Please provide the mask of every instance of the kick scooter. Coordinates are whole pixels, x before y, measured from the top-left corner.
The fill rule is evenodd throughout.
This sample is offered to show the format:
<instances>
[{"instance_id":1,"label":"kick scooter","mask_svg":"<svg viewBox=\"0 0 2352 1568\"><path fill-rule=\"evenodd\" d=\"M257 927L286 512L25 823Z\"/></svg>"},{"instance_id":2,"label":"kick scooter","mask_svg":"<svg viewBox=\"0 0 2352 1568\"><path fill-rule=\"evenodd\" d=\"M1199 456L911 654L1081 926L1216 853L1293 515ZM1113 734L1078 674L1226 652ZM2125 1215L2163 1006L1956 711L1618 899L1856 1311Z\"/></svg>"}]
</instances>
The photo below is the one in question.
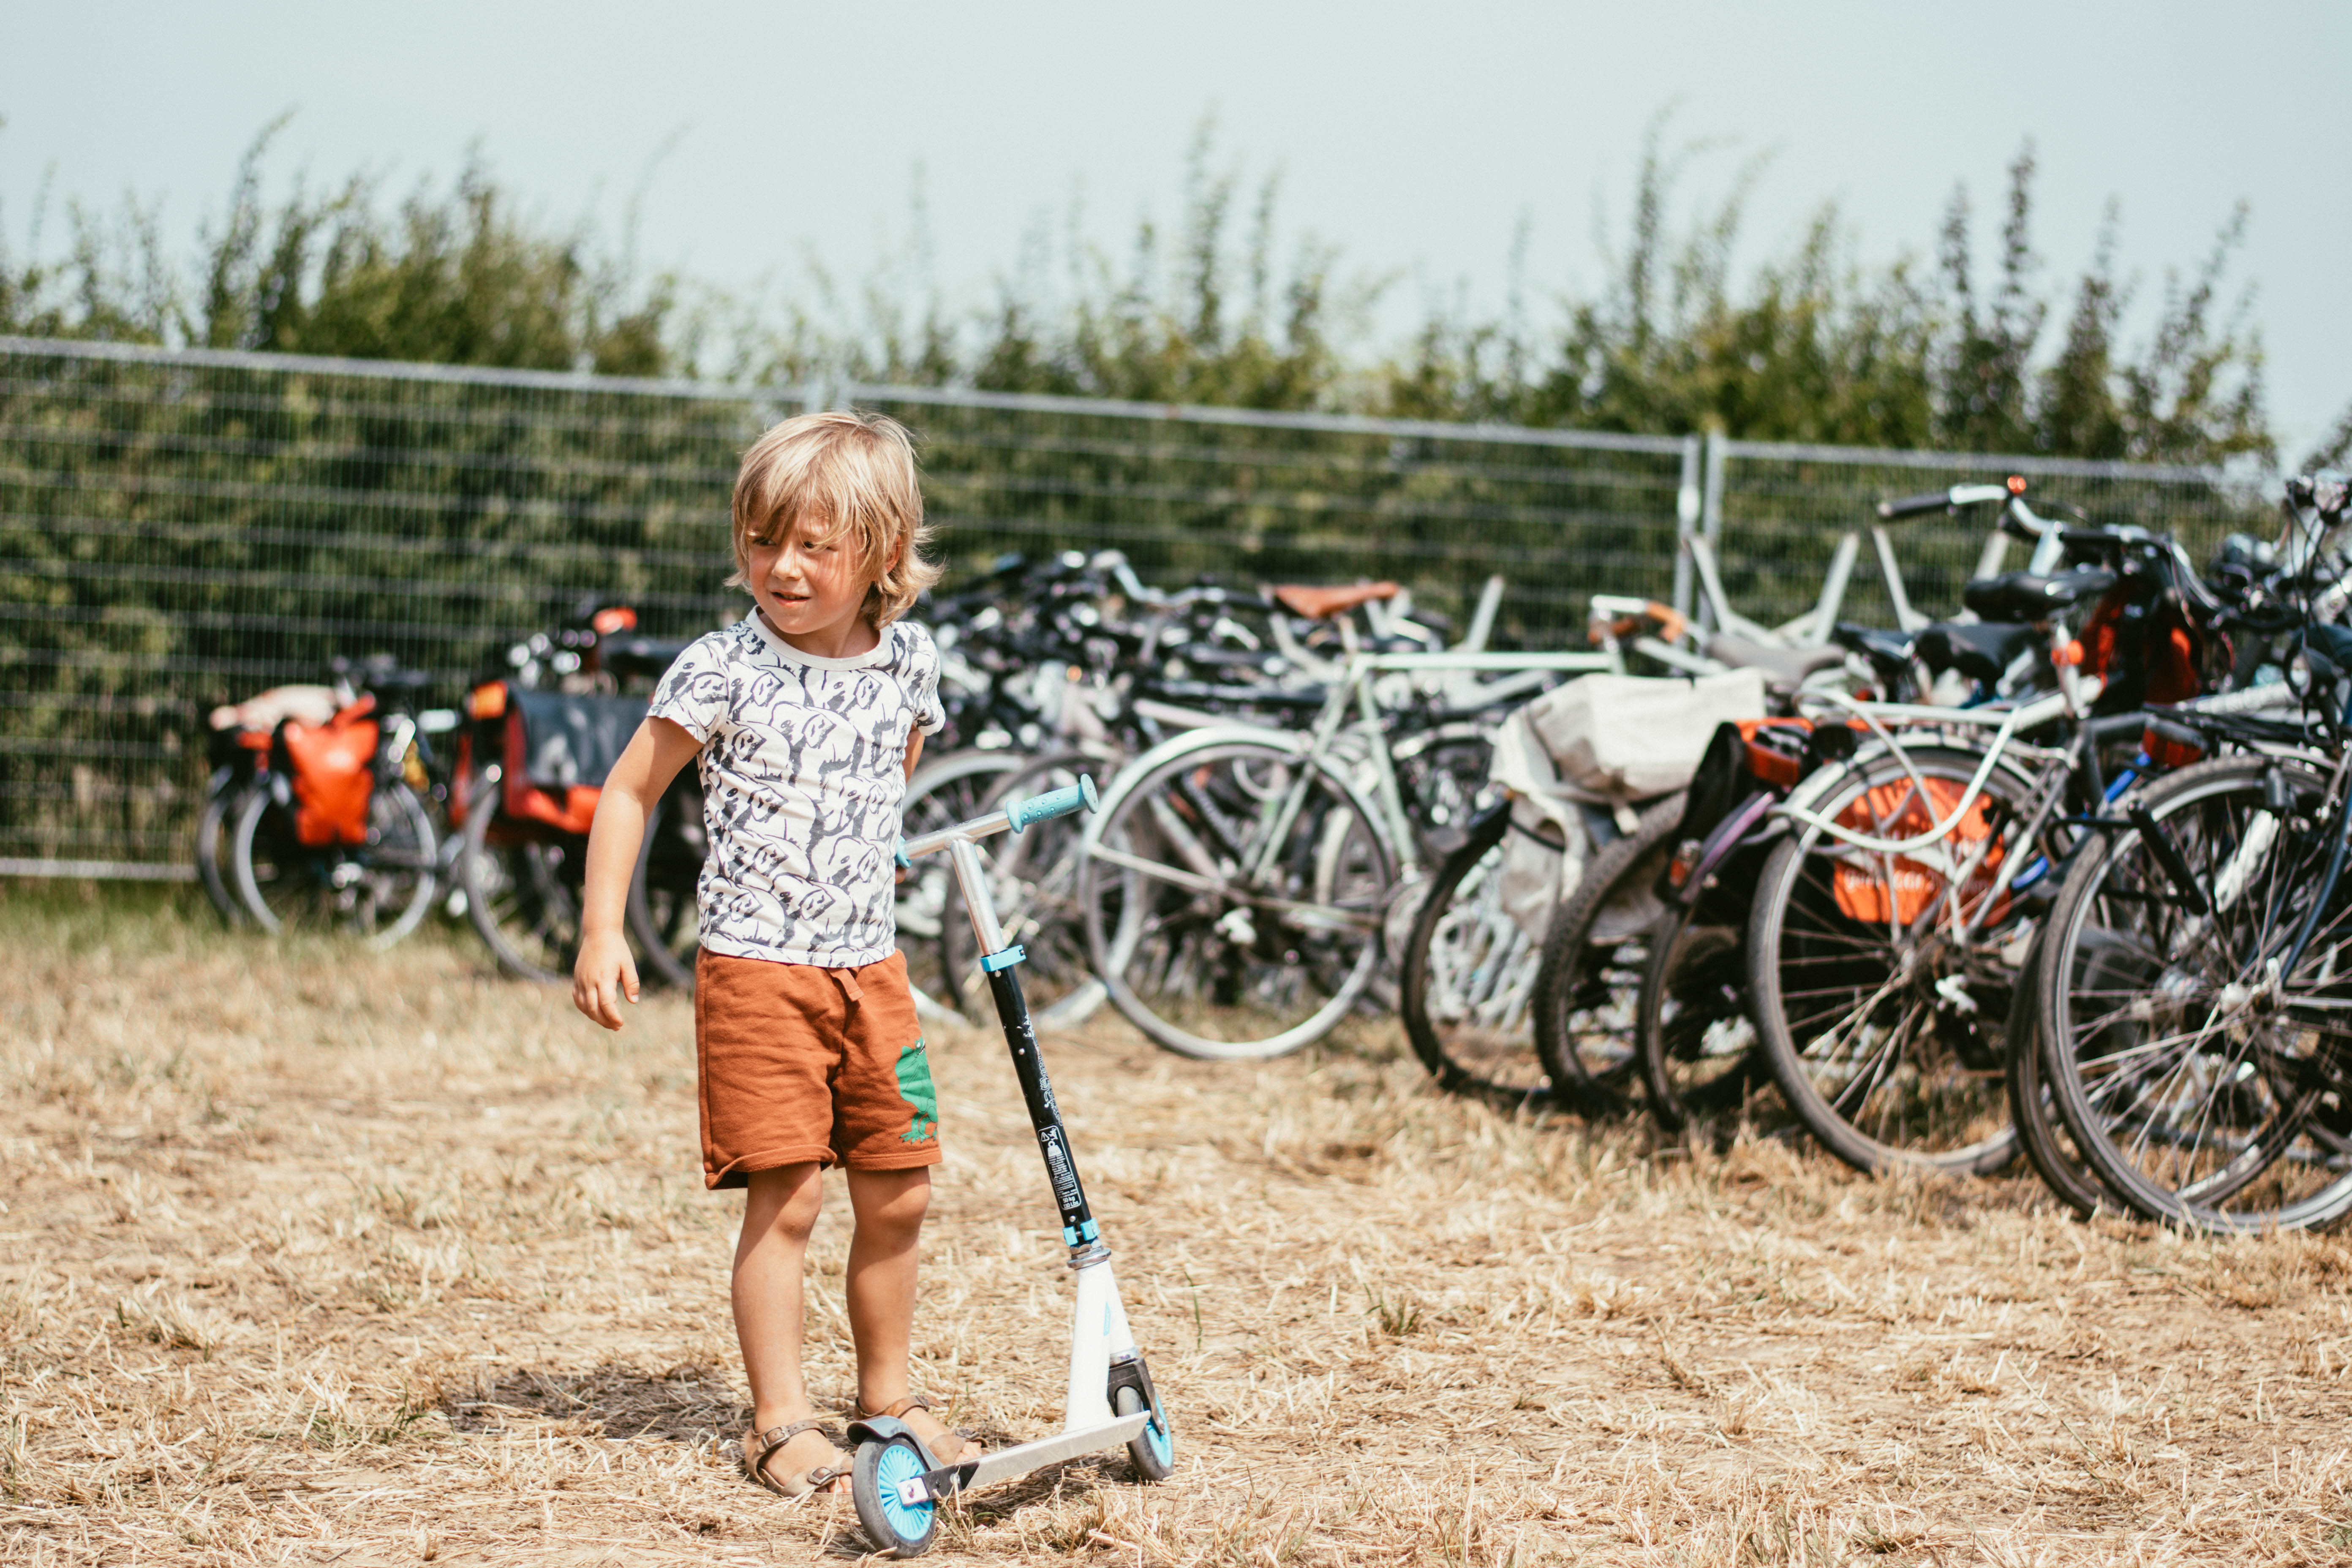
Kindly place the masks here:
<instances>
[{"instance_id":1,"label":"kick scooter","mask_svg":"<svg viewBox=\"0 0 2352 1568\"><path fill-rule=\"evenodd\" d=\"M1131 1335L1102 1237L1084 1194L1014 967L1026 954L1001 929L976 841L999 832L1019 833L1034 823L1099 805L1092 779L1084 777L1075 785L1010 803L999 811L901 843L900 862L943 850L950 856L982 953L980 965L986 973L1060 1215L1061 1234L1076 1282L1064 1424L1058 1435L940 1467L913 1432L894 1417L869 1417L850 1424L848 1436L858 1445L851 1471L853 1501L863 1529L878 1548L903 1558L924 1552L934 1539L938 1501L1091 1452L1124 1445L1138 1478L1155 1482L1172 1473L1172 1434L1144 1360Z\"/></svg>"}]
</instances>

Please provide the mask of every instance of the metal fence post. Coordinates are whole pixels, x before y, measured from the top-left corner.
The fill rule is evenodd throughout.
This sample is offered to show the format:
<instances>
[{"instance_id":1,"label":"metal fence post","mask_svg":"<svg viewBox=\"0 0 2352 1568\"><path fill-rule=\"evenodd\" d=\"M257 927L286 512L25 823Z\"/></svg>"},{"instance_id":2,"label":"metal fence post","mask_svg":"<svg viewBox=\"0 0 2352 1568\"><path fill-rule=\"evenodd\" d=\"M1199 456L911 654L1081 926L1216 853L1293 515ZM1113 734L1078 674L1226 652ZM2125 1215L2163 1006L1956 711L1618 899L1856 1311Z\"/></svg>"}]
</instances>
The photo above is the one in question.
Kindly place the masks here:
<instances>
[{"instance_id":1,"label":"metal fence post","mask_svg":"<svg viewBox=\"0 0 2352 1568\"><path fill-rule=\"evenodd\" d=\"M1708 431L1704 439L1704 489L1700 505L1701 531L1711 552L1720 562L1727 448L1726 439L1719 432ZM1696 620L1704 629L1713 629L1714 616L1712 605L1701 605Z\"/></svg>"},{"instance_id":2,"label":"metal fence post","mask_svg":"<svg viewBox=\"0 0 2352 1568\"><path fill-rule=\"evenodd\" d=\"M1701 513L1700 475L1701 440L1695 436L1683 438L1676 506L1677 521L1677 542L1674 569L1673 607L1687 620L1693 610L1693 563L1684 542L1699 523Z\"/></svg>"}]
</instances>

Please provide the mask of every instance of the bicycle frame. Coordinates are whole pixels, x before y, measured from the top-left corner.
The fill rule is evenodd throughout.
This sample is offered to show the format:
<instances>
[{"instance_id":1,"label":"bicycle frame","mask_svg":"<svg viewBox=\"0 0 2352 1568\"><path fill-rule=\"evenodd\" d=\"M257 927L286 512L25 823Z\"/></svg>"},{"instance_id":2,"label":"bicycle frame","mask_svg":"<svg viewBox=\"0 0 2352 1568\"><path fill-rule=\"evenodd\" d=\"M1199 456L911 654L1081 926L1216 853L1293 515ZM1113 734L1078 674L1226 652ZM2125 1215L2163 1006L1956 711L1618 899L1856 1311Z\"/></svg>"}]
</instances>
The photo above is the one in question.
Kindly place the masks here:
<instances>
[{"instance_id":1,"label":"bicycle frame","mask_svg":"<svg viewBox=\"0 0 2352 1568\"><path fill-rule=\"evenodd\" d=\"M1366 654L1360 649L1352 620L1343 616L1338 622L1346 655L1341 679L1334 683L1300 752L1311 765L1324 763L1342 730L1351 727L1367 736L1378 812L1373 820L1391 840L1388 847L1402 882L1426 876L1411 819L1405 808L1374 686L1379 675L1481 670L1577 674L1622 670L1622 661L1611 653L1496 653L1471 651L1412 654ZM1257 863L1244 869L1254 886L1272 874L1274 861L1305 803L1310 781L1304 774L1287 791L1261 848ZM1351 706L1358 713L1352 727L1348 721Z\"/></svg>"}]
</instances>

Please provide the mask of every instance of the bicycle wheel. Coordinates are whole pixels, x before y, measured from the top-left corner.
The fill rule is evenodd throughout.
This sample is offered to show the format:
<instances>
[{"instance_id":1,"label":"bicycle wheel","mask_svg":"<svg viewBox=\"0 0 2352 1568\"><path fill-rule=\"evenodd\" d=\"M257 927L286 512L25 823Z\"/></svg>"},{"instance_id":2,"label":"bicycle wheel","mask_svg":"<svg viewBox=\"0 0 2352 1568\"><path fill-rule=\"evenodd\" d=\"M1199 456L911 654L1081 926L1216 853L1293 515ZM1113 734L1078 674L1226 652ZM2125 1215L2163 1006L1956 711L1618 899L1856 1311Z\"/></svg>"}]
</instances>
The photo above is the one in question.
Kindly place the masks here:
<instances>
[{"instance_id":1,"label":"bicycle wheel","mask_svg":"<svg viewBox=\"0 0 2352 1568\"><path fill-rule=\"evenodd\" d=\"M1754 1089L1770 1079L1745 995L1746 955L1742 931L1702 905L1674 907L1654 926L1646 941L1647 959L1636 1004L1635 1042L1649 1110L1664 1131L1680 1133L1741 1109Z\"/></svg>"},{"instance_id":2,"label":"bicycle wheel","mask_svg":"<svg viewBox=\"0 0 2352 1568\"><path fill-rule=\"evenodd\" d=\"M499 783L491 780L478 790L469 808L458 868L470 921L503 969L520 977L546 984L568 983L580 943L586 839L551 832L545 837L530 837L534 829L509 819L499 808ZM515 837L507 842L493 842L492 829Z\"/></svg>"},{"instance_id":3,"label":"bicycle wheel","mask_svg":"<svg viewBox=\"0 0 2352 1568\"><path fill-rule=\"evenodd\" d=\"M894 908L898 946L906 957L910 984L921 998L949 1012L959 1012L957 994L941 945L950 915L963 920L950 858L943 854L925 857L898 886ZM920 765L908 787L902 809L902 832L908 839L984 814L999 787L1030 763L1028 755L1008 750L965 749Z\"/></svg>"},{"instance_id":4,"label":"bicycle wheel","mask_svg":"<svg viewBox=\"0 0 2352 1568\"><path fill-rule=\"evenodd\" d=\"M247 793L232 834L232 872L239 900L256 922L272 934L289 931L337 931L362 937L373 947L388 947L408 935L424 918L436 889L436 846L431 821L415 792L402 780L377 781L370 793L366 840L359 846L305 846L297 836L295 806L280 803L268 786Z\"/></svg>"},{"instance_id":5,"label":"bicycle wheel","mask_svg":"<svg viewBox=\"0 0 2352 1568\"><path fill-rule=\"evenodd\" d=\"M2139 827L2119 829L2081 856L2053 909L2042 981L2046 1074L2069 1133L2107 1185L2136 1213L2179 1225L2221 1231L2309 1228L2336 1223L2352 1205L2352 908L2336 889L2291 970L2285 963L2302 934L2339 827L2320 773L2294 761L2252 756L2199 763L2158 782L2136 797L2162 838L2153 845Z\"/></svg>"},{"instance_id":6,"label":"bicycle wheel","mask_svg":"<svg viewBox=\"0 0 2352 1568\"><path fill-rule=\"evenodd\" d=\"M1042 1012L1092 980L1078 904L1078 879L1086 820L1075 814L1033 825L1020 833L993 836L976 846L990 879L997 919L1008 940L1025 949L1022 988L1035 1012ZM940 955L957 1010L969 1017L985 1016L992 1004L976 939L960 886L950 877L941 920ZM981 812L996 810L1011 800L1045 793L1104 773L1103 762L1082 753L1070 752L1034 760L999 780Z\"/></svg>"},{"instance_id":7,"label":"bicycle wheel","mask_svg":"<svg viewBox=\"0 0 2352 1568\"><path fill-rule=\"evenodd\" d=\"M1989 1173L2015 1153L1998 1039L2014 975L1998 961L1999 933L2016 915L2000 872L2021 847L2007 842L2032 784L2004 765L1994 767L1982 794L1941 843L1911 857L1855 850L1811 826L1784 838L1767 858L1749 919L1748 992L1763 1047L1788 1105L1832 1153L1867 1172L1905 1164L1955 1173ZM1984 757L1979 752L1925 743L1906 748L1917 781L1897 756L1881 752L1845 766L1803 795L1816 814L1880 840L1912 838L1952 816ZM1948 939L1959 916L1994 900L1966 951ZM1966 863L1984 850L1957 899L1947 897L1947 870Z\"/></svg>"},{"instance_id":8,"label":"bicycle wheel","mask_svg":"<svg viewBox=\"0 0 2352 1568\"><path fill-rule=\"evenodd\" d=\"M235 830L247 795L259 786L257 781L229 779L208 793L194 830L194 860L207 898L226 922L233 926L245 924L251 916L234 887Z\"/></svg>"},{"instance_id":9,"label":"bicycle wheel","mask_svg":"<svg viewBox=\"0 0 2352 1568\"><path fill-rule=\"evenodd\" d=\"M2042 933L2035 933L2013 990L2005 1042L2007 1088L2011 1115L2023 1153L2050 1193L2079 1215L2088 1216L2104 1205L2112 1210L2117 1204L2070 1137L2049 1087L2040 1019Z\"/></svg>"},{"instance_id":10,"label":"bicycle wheel","mask_svg":"<svg viewBox=\"0 0 2352 1568\"><path fill-rule=\"evenodd\" d=\"M1673 852L1669 839L1681 822L1685 800L1680 793L1654 804L1641 815L1634 831L1611 842L1593 856L1578 885L1551 912L1537 973L1533 1017L1535 1041L1552 1083L1584 1095L1595 1109L1611 1109L1636 1086L1638 1064L1634 1035L1640 983L1648 963L1648 935L1664 911L1653 889Z\"/></svg>"},{"instance_id":11,"label":"bicycle wheel","mask_svg":"<svg viewBox=\"0 0 2352 1568\"><path fill-rule=\"evenodd\" d=\"M1496 810L1480 818L1431 880L1404 949L1399 1013L1414 1054L1445 1090L1476 1092L1525 1103L1549 1098L1554 1084L1535 1045L1530 1011L1538 957L1538 946L1505 910L1500 898L1505 849L1510 824L1507 811Z\"/></svg>"},{"instance_id":12,"label":"bicycle wheel","mask_svg":"<svg viewBox=\"0 0 2352 1568\"><path fill-rule=\"evenodd\" d=\"M1090 962L1118 1010L1155 1042L1181 1054L1207 1058L1262 1058L1293 1051L1329 1032L1362 996L1381 958L1381 916L1392 876L1389 848L1370 811L1341 776L1275 742L1227 741L1178 746L1173 755L1139 761L1117 785L1089 844L1080 882Z\"/></svg>"},{"instance_id":13,"label":"bicycle wheel","mask_svg":"<svg viewBox=\"0 0 2352 1568\"><path fill-rule=\"evenodd\" d=\"M708 848L701 793L695 775L682 773L657 804L647 826L626 904L625 917L630 935L653 978L674 988L692 992L698 952L698 884Z\"/></svg>"},{"instance_id":14,"label":"bicycle wheel","mask_svg":"<svg viewBox=\"0 0 2352 1568\"><path fill-rule=\"evenodd\" d=\"M1441 862L1460 848L1484 811L1500 798L1500 789L1490 781L1493 750L1491 725L1457 721L1392 739L1389 752L1401 794L1429 862Z\"/></svg>"}]
</instances>

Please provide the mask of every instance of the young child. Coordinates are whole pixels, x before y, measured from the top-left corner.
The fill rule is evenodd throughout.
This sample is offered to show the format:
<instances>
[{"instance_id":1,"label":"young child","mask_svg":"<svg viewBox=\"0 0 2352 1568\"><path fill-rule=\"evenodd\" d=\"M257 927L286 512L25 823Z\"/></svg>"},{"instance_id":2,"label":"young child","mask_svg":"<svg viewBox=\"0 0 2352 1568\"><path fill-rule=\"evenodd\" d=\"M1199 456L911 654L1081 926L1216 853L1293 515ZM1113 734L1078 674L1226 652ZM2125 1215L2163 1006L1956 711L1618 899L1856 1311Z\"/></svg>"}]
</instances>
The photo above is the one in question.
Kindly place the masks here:
<instances>
[{"instance_id":1,"label":"young child","mask_svg":"<svg viewBox=\"0 0 2352 1568\"><path fill-rule=\"evenodd\" d=\"M856 1223L845 1276L861 1413L902 1418L945 1464L963 1457L968 1440L949 1431L908 1385L918 1239L939 1150L935 1094L893 921L896 847L904 791L928 734L941 728L937 652L924 630L898 619L940 573L920 554L926 537L912 447L905 429L886 417L827 412L790 419L768 431L746 452L732 498L735 577L756 603L744 620L695 642L664 677L647 717L604 784L589 844L574 1005L608 1029L623 1027L619 999L637 999L639 982L623 932L624 906L650 810L689 759L698 763L711 855L699 879L696 1025L705 1185L748 1190L732 1277L733 1311L755 1409L743 1456L751 1478L787 1497L843 1486L848 1462L814 1417L801 1367L803 1261L827 1164L844 1165Z\"/></svg>"}]
</instances>

